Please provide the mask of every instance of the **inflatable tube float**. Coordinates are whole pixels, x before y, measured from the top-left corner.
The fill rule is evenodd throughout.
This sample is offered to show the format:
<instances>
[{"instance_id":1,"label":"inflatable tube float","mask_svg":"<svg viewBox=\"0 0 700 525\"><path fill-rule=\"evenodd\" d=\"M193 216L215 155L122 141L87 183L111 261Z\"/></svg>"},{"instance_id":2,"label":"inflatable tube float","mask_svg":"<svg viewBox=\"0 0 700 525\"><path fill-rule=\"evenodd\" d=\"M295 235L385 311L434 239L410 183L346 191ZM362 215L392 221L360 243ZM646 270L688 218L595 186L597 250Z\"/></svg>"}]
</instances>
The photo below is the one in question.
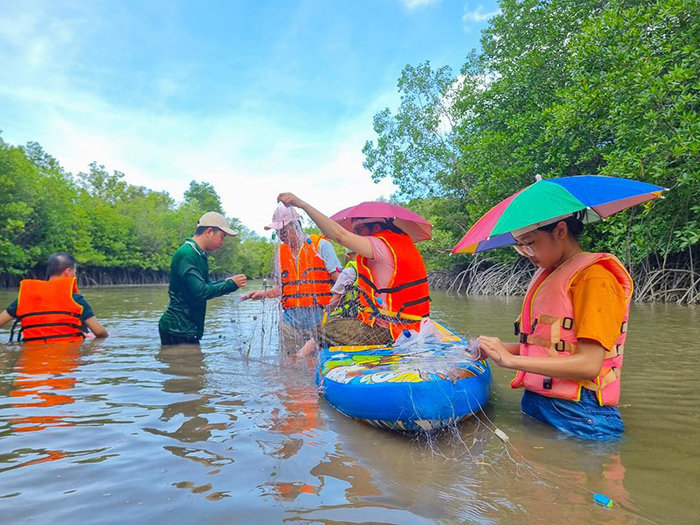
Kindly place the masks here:
<instances>
[{"instance_id":1,"label":"inflatable tube float","mask_svg":"<svg viewBox=\"0 0 700 525\"><path fill-rule=\"evenodd\" d=\"M406 433L429 431L456 424L479 410L487 403L491 389L491 372L487 361L473 361L466 350L468 342L447 328L435 323L442 337L441 343L430 343L408 349L379 346L340 346L323 348L319 354L316 378L320 393L336 409L348 417L379 427Z\"/></svg>"}]
</instances>

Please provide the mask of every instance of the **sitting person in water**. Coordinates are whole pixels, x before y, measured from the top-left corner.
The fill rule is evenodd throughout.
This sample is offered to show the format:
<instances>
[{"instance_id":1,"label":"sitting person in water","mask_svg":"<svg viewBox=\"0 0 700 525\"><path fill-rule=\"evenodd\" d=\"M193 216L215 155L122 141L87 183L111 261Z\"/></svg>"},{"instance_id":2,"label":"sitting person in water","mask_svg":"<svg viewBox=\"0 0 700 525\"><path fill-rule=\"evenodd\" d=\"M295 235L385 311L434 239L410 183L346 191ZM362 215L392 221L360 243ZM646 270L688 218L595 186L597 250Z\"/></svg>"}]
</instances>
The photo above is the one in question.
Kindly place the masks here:
<instances>
[{"instance_id":1,"label":"sitting person in water","mask_svg":"<svg viewBox=\"0 0 700 525\"><path fill-rule=\"evenodd\" d=\"M0 327L15 319L20 325L17 341L26 343L82 342L88 329L98 338L103 338L109 335L97 319L90 306L78 290L76 277L77 267L75 258L68 253L60 252L50 255L47 264L47 280L25 279L21 281L17 300L13 301L0 315ZM11 340L14 334L14 326Z\"/></svg>"},{"instance_id":2,"label":"sitting person in water","mask_svg":"<svg viewBox=\"0 0 700 525\"><path fill-rule=\"evenodd\" d=\"M623 425L617 405L620 393L620 377L632 289L631 277L617 258L611 254L582 252L577 239L583 228L583 222L572 216L516 237L516 250L539 267L530 283L515 329L521 340L517 343L504 343L498 337L478 337L479 351L500 366L518 371L510 386L524 389L521 405L524 413L567 433L590 439L605 439L622 435Z\"/></svg>"},{"instance_id":3,"label":"sitting person in water","mask_svg":"<svg viewBox=\"0 0 700 525\"><path fill-rule=\"evenodd\" d=\"M392 343L404 329L419 330L421 320L430 314L430 302L426 270L422 257L410 237L386 218L357 218L352 221L353 232L348 231L307 203L290 193L281 193L277 199L284 204L303 209L328 238L357 253L358 293L358 314L355 318L332 317L319 330L320 343L326 346L355 345L387 345ZM306 345L300 352L303 356L310 351L312 345Z\"/></svg>"}]
</instances>

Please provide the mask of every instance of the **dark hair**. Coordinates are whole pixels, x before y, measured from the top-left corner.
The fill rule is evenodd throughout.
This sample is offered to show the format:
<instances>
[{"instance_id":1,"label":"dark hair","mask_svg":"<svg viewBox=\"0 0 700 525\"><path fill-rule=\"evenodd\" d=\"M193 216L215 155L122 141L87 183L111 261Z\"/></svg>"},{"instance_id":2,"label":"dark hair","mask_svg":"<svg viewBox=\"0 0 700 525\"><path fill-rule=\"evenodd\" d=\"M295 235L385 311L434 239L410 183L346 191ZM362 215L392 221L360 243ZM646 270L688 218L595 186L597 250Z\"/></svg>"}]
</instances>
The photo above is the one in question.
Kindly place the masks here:
<instances>
[{"instance_id":1,"label":"dark hair","mask_svg":"<svg viewBox=\"0 0 700 525\"><path fill-rule=\"evenodd\" d=\"M393 219L389 219L385 225L384 229L394 232L394 233L405 234L405 232L400 228L394 224L394 220Z\"/></svg>"},{"instance_id":2,"label":"dark hair","mask_svg":"<svg viewBox=\"0 0 700 525\"><path fill-rule=\"evenodd\" d=\"M50 256L47 262L47 279L55 276L59 276L67 269L75 267L77 263L75 258L71 254L64 252L57 252Z\"/></svg>"},{"instance_id":3,"label":"dark hair","mask_svg":"<svg viewBox=\"0 0 700 525\"><path fill-rule=\"evenodd\" d=\"M395 233L403 234L406 233L393 223L393 219L388 219L384 222L380 221L363 224L369 229L372 230L376 224L378 225L381 231L389 230Z\"/></svg>"},{"instance_id":4,"label":"dark hair","mask_svg":"<svg viewBox=\"0 0 700 525\"><path fill-rule=\"evenodd\" d=\"M573 215L561 220L567 224L568 230L574 239L578 239L584 228L584 224L582 220L585 216L585 210L574 213ZM558 221L536 229L539 231L552 232L561 221Z\"/></svg>"},{"instance_id":5,"label":"dark hair","mask_svg":"<svg viewBox=\"0 0 700 525\"><path fill-rule=\"evenodd\" d=\"M204 234L206 230L211 229L216 233L219 231L221 231L220 228L211 226L200 226L196 227L194 235L197 236Z\"/></svg>"}]
</instances>

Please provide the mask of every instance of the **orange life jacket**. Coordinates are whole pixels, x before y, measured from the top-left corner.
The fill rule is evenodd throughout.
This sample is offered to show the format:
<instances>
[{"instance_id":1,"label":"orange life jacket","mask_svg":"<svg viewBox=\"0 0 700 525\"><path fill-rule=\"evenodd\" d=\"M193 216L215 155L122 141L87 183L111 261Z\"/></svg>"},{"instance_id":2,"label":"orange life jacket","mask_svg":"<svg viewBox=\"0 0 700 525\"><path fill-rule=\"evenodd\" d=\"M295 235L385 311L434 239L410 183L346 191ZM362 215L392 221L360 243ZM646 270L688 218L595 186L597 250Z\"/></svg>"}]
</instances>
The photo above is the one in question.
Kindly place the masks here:
<instances>
[{"instance_id":1,"label":"orange life jacket","mask_svg":"<svg viewBox=\"0 0 700 525\"><path fill-rule=\"evenodd\" d=\"M367 264L367 257L358 256L357 263L360 312L359 317L364 323L373 326L378 318L386 321L395 340L404 329L419 330L421 319L430 315L430 300L427 273L422 256L408 235L385 230L372 235L386 243L392 253L394 262L394 273L388 286L380 289L374 284L375 280ZM385 300L381 301L380 294L385 294Z\"/></svg>"},{"instance_id":2,"label":"orange life jacket","mask_svg":"<svg viewBox=\"0 0 700 525\"><path fill-rule=\"evenodd\" d=\"M323 237L315 234L310 236L300 249L296 259L287 243L282 243L279 250L282 294L282 307L286 309L292 308L317 306L322 307L328 305L332 295L331 290L333 282L319 251L319 244Z\"/></svg>"},{"instance_id":3,"label":"orange life jacket","mask_svg":"<svg viewBox=\"0 0 700 525\"><path fill-rule=\"evenodd\" d=\"M605 351L601 371L593 381L549 377L519 370L510 385L514 388L521 387L545 396L580 401L581 387L595 392L600 405L618 405L620 393L620 378L632 290L632 280L622 263L613 255L605 253L581 253L571 258L555 269L539 269L535 274L528 288L516 329L520 336L520 355L538 357L556 357L572 355L577 352L577 341L573 307L569 291L571 283L580 272L594 264L601 264L613 274L624 289L627 305L619 336L613 348Z\"/></svg>"},{"instance_id":4,"label":"orange life jacket","mask_svg":"<svg viewBox=\"0 0 700 525\"><path fill-rule=\"evenodd\" d=\"M82 322L80 318L84 308L74 301L72 294L78 292L77 282L76 278L66 278L62 277L48 281L26 279L20 282L17 310L17 320L21 323L20 336L22 341L26 343L35 343L81 341L86 337L82 330Z\"/></svg>"}]
</instances>

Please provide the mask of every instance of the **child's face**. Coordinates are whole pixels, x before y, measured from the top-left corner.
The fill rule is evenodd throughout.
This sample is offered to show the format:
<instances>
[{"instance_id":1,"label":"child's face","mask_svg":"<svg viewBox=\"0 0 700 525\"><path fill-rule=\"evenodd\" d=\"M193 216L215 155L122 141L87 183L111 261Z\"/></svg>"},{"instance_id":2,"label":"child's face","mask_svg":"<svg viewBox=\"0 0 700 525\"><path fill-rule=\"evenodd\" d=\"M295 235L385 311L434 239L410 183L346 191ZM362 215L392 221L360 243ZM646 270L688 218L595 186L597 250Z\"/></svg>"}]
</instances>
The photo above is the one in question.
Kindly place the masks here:
<instances>
[{"instance_id":1,"label":"child's face","mask_svg":"<svg viewBox=\"0 0 700 525\"><path fill-rule=\"evenodd\" d=\"M557 264L562 259L566 247L564 243L566 236L566 230L560 231L561 227L561 223L551 232L536 230L520 236L515 239L518 244L518 252L525 256L534 264L543 268L549 268Z\"/></svg>"}]
</instances>

